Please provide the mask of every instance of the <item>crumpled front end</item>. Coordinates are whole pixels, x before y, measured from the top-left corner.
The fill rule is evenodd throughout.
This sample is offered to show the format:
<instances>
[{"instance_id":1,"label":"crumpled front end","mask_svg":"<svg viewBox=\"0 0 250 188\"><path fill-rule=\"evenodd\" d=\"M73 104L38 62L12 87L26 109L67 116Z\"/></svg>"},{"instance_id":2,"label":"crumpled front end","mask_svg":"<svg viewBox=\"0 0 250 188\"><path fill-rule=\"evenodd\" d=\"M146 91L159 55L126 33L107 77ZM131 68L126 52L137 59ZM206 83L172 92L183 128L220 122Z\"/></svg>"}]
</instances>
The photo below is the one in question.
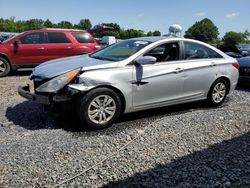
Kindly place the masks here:
<instances>
[{"instance_id":1,"label":"crumpled front end","mask_svg":"<svg viewBox=\"0 0 250 188\"><path fill-rule=\"evenodd\" d=\"M23 97L29 100L39 103L48 105L52 104L56 102L62 102L71 100L73 96L77 93L75 90L72 90L68 89L68 84L71 83L76 83L77 81L77 77L80 73L82 68L78 68L63 74L55 77L51 79L41 79L38 77L32 76L31 79L33 80L34 84L34 93L31 93L29 85L25 86L19 86L18 89L18 93Z\"/></svg>"}]
</instances>

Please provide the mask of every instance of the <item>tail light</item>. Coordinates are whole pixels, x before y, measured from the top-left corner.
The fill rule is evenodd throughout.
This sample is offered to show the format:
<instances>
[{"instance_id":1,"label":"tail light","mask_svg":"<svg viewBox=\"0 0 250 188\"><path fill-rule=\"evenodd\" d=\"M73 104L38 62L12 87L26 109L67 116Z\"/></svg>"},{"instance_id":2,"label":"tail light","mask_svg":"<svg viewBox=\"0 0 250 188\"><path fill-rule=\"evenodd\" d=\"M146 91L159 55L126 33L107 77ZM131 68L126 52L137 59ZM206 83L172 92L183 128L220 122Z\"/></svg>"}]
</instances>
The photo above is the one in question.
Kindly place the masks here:
<instances>
[{"instance_id":1,"label":"tail light","mask_svg":"<svg viewBox=\"0 0 250 188\"><path fill-rule=\"evenodd\" d=\"M231 64L234 65L232 66L239 70L240 66L240 64L236 62L236 63Z\"/></svg>"}]
</instances>

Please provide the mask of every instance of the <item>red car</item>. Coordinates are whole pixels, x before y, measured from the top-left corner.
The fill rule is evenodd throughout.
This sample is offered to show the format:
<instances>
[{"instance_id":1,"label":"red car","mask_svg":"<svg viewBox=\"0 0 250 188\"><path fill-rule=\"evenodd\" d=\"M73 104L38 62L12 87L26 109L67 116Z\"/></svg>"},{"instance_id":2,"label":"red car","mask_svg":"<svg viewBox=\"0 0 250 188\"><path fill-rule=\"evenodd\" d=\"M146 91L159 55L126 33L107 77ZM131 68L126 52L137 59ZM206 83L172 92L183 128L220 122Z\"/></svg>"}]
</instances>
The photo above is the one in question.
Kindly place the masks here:
<instances>
[{"instance_id":1,"label":"red car","mask_svg":"<svg viewBox=\"0 0 250 188\"><path fill-rule=\"evenodd\" d=\"M0 77L6 76L10 71L15 70L19 68L31 68L46 61L57 58L76 55L84 54L93 52L100 49L99 44L91 34L85 31L74 30L58 29L50 29L48 30L37 30L27 31L16 36L6 40L0 43Z\"/></svg>"}]
</instances>

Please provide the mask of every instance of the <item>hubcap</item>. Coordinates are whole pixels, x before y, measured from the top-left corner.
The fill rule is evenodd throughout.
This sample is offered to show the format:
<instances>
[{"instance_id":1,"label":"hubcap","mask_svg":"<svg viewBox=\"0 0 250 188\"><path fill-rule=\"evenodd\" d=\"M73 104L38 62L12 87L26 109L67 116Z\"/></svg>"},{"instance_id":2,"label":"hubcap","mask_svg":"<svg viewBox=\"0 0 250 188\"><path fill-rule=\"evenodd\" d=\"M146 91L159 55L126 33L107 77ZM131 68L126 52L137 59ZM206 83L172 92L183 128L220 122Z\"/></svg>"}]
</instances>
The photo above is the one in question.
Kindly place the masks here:
<instances>
[{"instance_id":1,"label":"hubcap","mask_svg":"<svg viewBox=\"0 0 250 188\"><path fill-rule=\"evenodd\" d=\"M215 103L220 103L224 98L226 94L226 87L224 83L220 82L216 84L213 90L212 94L212 98Z\"/></svg>"},{"instance_id":2,"label":"hubcap","mask_svg":"<svg viewBox=\"0 0 250 188\"><path fill-rule=\"evenodd\" d=\"M107 95L100 95L92 100L88 108L88 115L91 121L97 124L104 124L111 120L115 114L116 110L116 104L114 100L114 99Z\"/></svg>"},{"instance_id":3,"label":"hubcap","mask_svg":"<svg viewBox=\"0 0 250 188\"><path fill-rule=\"evenodd\" d=\"M0 73L1 73L5 72L6 68L6 66L3 61L0 60Z\"/></svg>"}]
</instances>

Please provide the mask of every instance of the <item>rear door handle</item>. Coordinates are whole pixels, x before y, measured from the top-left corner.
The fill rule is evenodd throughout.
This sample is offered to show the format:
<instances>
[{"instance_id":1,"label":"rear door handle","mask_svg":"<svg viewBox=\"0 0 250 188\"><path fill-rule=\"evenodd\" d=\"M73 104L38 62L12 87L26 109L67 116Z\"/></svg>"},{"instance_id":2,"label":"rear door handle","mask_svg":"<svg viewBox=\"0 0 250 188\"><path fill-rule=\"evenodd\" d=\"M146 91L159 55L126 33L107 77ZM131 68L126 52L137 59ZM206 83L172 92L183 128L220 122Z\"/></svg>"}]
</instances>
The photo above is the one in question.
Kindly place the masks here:
<instances>
[{"instance_id":1,"label":"rear door handle","mask_svg":"<svg viewBox=\"0 0 250 188\"><path fill-rule=\"evenodd\" d=\"M184 69L182 68L176 68L175 71L175 73L178 73L183 72Z\"/></svg>"},{"instance_id":2,"label":"rear door handle","mask_svg":"<svg viewBox=\"0 0 250 188\"><path fill-rule=\"evenodd\" d=\"M73 47L70 46L68 46L64 48L68 49L71 49Z\"/></svg>"},{"instance_id":3,"label":"rear door handle","mask_svg":"<svg viewBox=\"0 0 250 188\"><path fill-rule=\"evenodd\" d=\"M41 47L36 49L40 51L41 51L45 49L46 48Z\"/></svg>"}]
</instances>

